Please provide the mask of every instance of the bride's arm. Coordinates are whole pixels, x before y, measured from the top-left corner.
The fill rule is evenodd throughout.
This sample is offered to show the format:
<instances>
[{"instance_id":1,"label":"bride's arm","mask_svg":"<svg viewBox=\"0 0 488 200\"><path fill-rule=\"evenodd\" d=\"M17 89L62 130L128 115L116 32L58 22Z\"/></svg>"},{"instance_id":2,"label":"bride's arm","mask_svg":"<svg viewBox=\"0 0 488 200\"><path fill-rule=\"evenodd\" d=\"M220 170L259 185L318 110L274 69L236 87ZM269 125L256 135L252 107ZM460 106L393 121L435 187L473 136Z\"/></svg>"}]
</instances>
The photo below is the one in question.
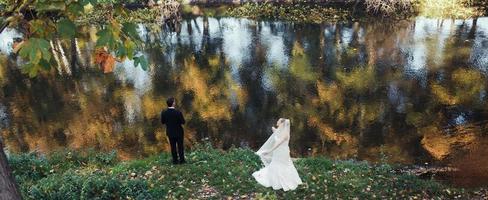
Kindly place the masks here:
<instances>
[{"instance_id":1,"label":"bride's arm","mask_svg":"<svg viewBox=\"0 0 488 200\"><path fill-rule=\"evenodd\" d=\"M279 145L280 147L280 144L284 142L287 138L286 137L288 136L286 136L282 138L281 137L277 137L277 138L274 143L272 147L271 147L269 151L268 151L264 153L269 153L274 151Z\"/></svg>"},{"instance_id":2,"label":"bride's arm","mask_svg":"<svg viewBox=\"0 0 488 200\"><path fill-rule=\"evenodd\" d=\"M272 147L267 153L269 153L273 151L285 141L288 139L289 135L290 134L285 134L281 133L282 134L277 135L274 143ZM278 129L282 128L281 124L277 129L273 129L273 133L274 132L278 131ZM286 121L284 122L289 124L289 122L288 120L284 120ZM281 117L280 120L282 120ZM281 131L283 131L282 129ZM287 132L289 133L289 131Z\"/></svg>"}]
</instances>

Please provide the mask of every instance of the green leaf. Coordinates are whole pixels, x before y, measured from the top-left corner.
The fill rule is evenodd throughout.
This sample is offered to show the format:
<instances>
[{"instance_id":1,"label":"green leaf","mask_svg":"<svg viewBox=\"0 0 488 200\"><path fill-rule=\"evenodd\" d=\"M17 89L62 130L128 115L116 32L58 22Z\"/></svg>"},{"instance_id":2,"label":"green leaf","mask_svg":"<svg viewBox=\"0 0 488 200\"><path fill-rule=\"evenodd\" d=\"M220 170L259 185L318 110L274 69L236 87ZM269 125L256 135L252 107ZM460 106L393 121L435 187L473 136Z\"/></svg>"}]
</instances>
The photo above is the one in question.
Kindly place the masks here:
<instances>
[{"instance_id":1,"label":"green leaf","mask_svg":"<svg viewBox=\"0 0 488 200\"><path fill-rule=\"evenodd\" d=\"M39 67L40 66L45 70L49 70L51 65L50 64L49 62L44 59L41 59L39 63Z\"/></svg>"},{"instance_id":2,"label":"green leaf","mask_svg":"<svg viewBox=\"0 0 488 200\"><path fill-rule=\"evenodd\" d=\"M19 55L24 58L29 60L29 62L35 65L36 65L40 62L41 58L42 58L48 61L51 57L51 54L49 50L49 42L44 39L38 38L30 38L23 44L19 52Z\"/></svg>"},{"instance_id":3,"label":"green leaf","mask_svg":"<svg viewBox=\"0 0 488 200\"><path fill-rule=\"evenodd\" d=\"M68 7L68 11L74 15L79 15L79 14L83 13L84 9L82 5L80 3L76 2L72 2Z\"/></svg>"},{"instance_id":4,"label":"green leaf","mask_svg":"<svg viewBox=\"0 0 488 200\"><path fill-rule=\"evenodd\" d=\"M76 34L76 27L74 23L71 20L67 19L61 19L57 24L57 30L60 35L64 38L71 39L69 38L74 38Z\"/></svg>"},{"instance_id":5,"label":"green leaf","mask_svg":"<svg viewBox=\"0 0 488 200\"><path fill-rule=\"evenodd\" d=\"M40 50L42 55L42 59L47 60L45 61L49 61L51 58L51 52L49 50L49 44L46 40L47 43L46 44L42 43L41 46Z\"/></svg>"},{"instance_id":6,"label":"green leaf","mask_svg":"<svg viewBox=\"0 0 488 200\"><path fill-rule=\"evenodd\" d=\"M127 56L129 59L133 59L134 58L134 54L136 47L135 43L129 40L126 40L124 43L126 51L127 51Z\"/></svg>"},{"instance_id":7,"label":"green leaf","mask_svg":"<svg viewBox=\"0 0 488 200\"><path fill-rule=\"evenodd\" d=\"M22 73L27 74L28 74L28 76L32 78L36 76L40 69L38 65L32 63L28 63L24 65L23 65L21 69Z\"/></svg>"},{"instance_id":8,"label":"green leaf","mask_svg":"<svg viewBox=\"0 0 488 200\"><path fill-rule=\"evenodd\" d=\"M123 33L124 33L128 36L133 40L138 40L140 39L137 31L137 26L133 23L124 23L122 29Z\"/></svg>"},{"instance_id":9,"label":"green leaf","mask_svg":"<svg viewBox=\"0 0 488 200\"><path fill-rule=\"evenodd\" d=\"M134 57L134 67L137 67L139 65L140 61L140 57Z\"/></svg>"},{"instance_id":10,"label":"green leaf","mask_svg":"<svg viewBox=\"0 0 488 200\"><path fill-rule=\"evenodd\" d=\"M42 57L42 53L39 51L34 51L28 55L30 56L28 57L31 62L36 64L39 63L39 62Z\"/></svg>"},{"instance_id":11,"label":"green leaf","mask_svg":"<svg viewBox=\"0 0 488 200\"><path fill-rule=\"evenodd\" d=\"M123 45L119 45L119 46L116 53L117 57L118 57L122 58L127 56L127 50L125 46Z\"/></svg>"},{"instance_id":12,"label":"green leaf","mask_svg":"<svg viewBox=\"0 0 488 200\"><path fill-rule=\"evenodd\" d=\"M149 64L147 60L144 56L140 56L138 57L134 57L134 66L137 67L139 65L141 65L141 68L146 71L149 67Z\"/></svg>"},{"instance_id":13,"label":"green leaf","mask_svg":"<svg viewBox=\"0 0 488 200\"><path fill-rule=\"evenodd\" d=\"M99 38L97 39L97 43L96 45L97 47L106 46L111 49L114 49L116 45L116 41L113 34L111 29L109 28L105 28L107 29L99 30L97 34Z\"/></svg>"}]
</instances>

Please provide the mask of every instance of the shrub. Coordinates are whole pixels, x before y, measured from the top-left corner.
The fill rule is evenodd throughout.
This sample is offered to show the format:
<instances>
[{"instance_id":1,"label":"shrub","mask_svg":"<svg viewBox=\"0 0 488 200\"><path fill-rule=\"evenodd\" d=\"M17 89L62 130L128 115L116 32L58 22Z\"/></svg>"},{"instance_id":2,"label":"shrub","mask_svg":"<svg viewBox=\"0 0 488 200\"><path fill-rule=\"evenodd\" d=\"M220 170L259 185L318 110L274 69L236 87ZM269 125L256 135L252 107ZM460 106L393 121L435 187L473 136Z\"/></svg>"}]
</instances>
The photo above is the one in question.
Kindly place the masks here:
<instances>
[{"instance_id":1,"label":"shrub","mask_svg":"<svg viewBox=\"0 0 488 200\"><path fill-rule=\"evenodd\" d=\"M54 152L49 155L48 160L49 163L55 171L56 172L61 172L84 165L86 165L89 161L89 160L88 156L84 156L81 152L77 151L57 151L59 152Z\"/></svg>"},{"instance_id":2,"label":"shrub","mask_svg":"<svg viewBox=\"0 0 488 200\"><path fill-rule=\"evenodd\" d=\"M19 182L32 181L36 181L45 177L48 175L51 168L46 158L44 157L40 157L35 153L30 153L26 154L13 154L8 157L9 163L10 167L11 166L13 174Z\"/></svg>"},{"instance_id":3,"label":"shrub","mask_svg":"<svg viewBox=\"0 0 488 200\"><path fill-rule=\"evenodd\" d=\"M246 3L237 7L232 7L224 14L226 15L236 17L244 17L254 19L265 19L280 20L291 21L301 23L321 23L325 21L333 21L346 20L350 19L351 15L350 11L345 9L323 6L319 4L307 3L295 3L275 4L266 2L264 3Z\"/></svg>"},{"instance_id":4,"label":"shrub","mask_svg":"<svg viewBox=\"0 0 488 200\"><path fill-rule=\"evenodd\" d=\"M368 13L375 15L385 16L406 15L413 13L416 9L416 0L365 0L366 9Z\"/></svg>"},{"instance_id":5,"label":"shrub","mask_svg":"<svg viewBox=\"0 0 488 200\"><path fill-rule=\"evenodd\" d=\"M135 199L154 199L149 186L147 180L143 179L126 179L119 176L108 174L101 172L97 172L89 174L81 174L73 170L69 170L62 174L55 174L40 180L34 184L28 187L23 187L22 192L24 195L24 199L57 199L61 200L90 199L124 199L128 198ZM162 198L161 192L164 192L164 190L159 189L152 192Z\"/></svg>"},{"instance_id":6,"label":"shrub","mask_svg":"<svg viewBox=\"0 0 488 200\"><path fill-rule=\"evenodd\" d=\"M87 177L86 178L83 183L81 192L80 199L92 199L96 200L109 199L116 199L120 198L120 192L121 185L120 181L113 177L108 175L95 173Z\"/></svg>"},{"instance_id":7,"label":"shrub","mask_svg":"<svg viewBox=\"0 0 488 200\"><path fill-rule=\"evenodd\" d=\"M432 17L442 17L463 18L467 18L482 15L481 10L471 6L476 2L473 0L421 0L421 14L425 16Z\"/></svg>"},{"instance_id":8,"label":"shrub","mask_svg":"<svg viewBox=\"0 0 488 200\"><path fill-rule=\"evenodd\" d=\"M61 174L55 174L41 180L26 190L23 190L24 199L55 199L64 200L79 199L81 193L81 189L85 178L77 174L72 171L67 172L69 173Z\"/></svg>"},{"instance_id":9,"label":"shrub","mask_svg":"<svg viewBox=\"0 0 488 200\"><path fill-rule=\"evenodd\" d=\"M112 151L108 153L97 153L93 151L88 155L89 161L96 164L99 166L113 165L118 162L117 152L116 151Z\"/></svg>"},{"instance_id":10,"label":"shrub","mask_svg":"<svg viewBox=\"0 0 488 200\"><path fill-rule=\"evenodd\" d=\"M148 199L156 199L151 195L150 190L150 188L146 180L136 179L132 180L130 180L123 182L120 190L121 196L122 198L126 198L129 197L133 199L139 199L143 200ZM162 194L157 196L162 197Z\"/></svg>"}]
</instances>

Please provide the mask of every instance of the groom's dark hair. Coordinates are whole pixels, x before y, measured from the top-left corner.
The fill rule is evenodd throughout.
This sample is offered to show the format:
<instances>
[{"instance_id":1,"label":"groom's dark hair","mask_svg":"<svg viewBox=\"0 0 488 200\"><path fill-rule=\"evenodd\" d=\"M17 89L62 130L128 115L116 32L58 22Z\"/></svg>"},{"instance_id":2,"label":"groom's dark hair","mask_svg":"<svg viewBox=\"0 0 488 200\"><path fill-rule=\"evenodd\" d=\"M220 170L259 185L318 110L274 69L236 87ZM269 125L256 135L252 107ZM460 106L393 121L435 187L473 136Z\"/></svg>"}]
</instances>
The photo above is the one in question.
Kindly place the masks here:
<instances>
[{"instance_id":1,"label":"groom's dark hair","mask_svg":"<svg viewBox=\"0 0 488 200\"><path fill-rule=\"evenodd\" d=\"M174 106L173 105L175 101L175 98L173 97L169 97L171 98L168 98L166 102L168 107Z\"/></svg>"}]
</instances>

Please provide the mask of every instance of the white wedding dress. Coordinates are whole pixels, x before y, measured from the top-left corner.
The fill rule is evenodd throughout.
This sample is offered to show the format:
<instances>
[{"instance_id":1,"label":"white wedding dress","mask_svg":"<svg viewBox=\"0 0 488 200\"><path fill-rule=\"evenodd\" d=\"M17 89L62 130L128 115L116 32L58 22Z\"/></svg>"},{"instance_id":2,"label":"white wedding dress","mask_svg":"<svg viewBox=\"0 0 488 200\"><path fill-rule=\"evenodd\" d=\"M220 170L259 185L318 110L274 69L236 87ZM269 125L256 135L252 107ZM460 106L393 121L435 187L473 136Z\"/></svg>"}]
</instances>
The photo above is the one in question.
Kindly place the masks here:
<instances>
[{"instance_id":1,"label":"white wedding dress","mask_svg":"<svg viewBox=\"0 0 488 200\"><path fill-rule=\"evenodd\" d=\"M263 145L256 153L261 159L265 167L257 171L252 174L258 183L266 187L271 187L275 190L283 189L285 191L297 189L298 184L303 184L291 159L289 147L290 131L290 120L281 118L277 124L278 128L273 128L273 133Z\"/></svg>"}]
</instances>

